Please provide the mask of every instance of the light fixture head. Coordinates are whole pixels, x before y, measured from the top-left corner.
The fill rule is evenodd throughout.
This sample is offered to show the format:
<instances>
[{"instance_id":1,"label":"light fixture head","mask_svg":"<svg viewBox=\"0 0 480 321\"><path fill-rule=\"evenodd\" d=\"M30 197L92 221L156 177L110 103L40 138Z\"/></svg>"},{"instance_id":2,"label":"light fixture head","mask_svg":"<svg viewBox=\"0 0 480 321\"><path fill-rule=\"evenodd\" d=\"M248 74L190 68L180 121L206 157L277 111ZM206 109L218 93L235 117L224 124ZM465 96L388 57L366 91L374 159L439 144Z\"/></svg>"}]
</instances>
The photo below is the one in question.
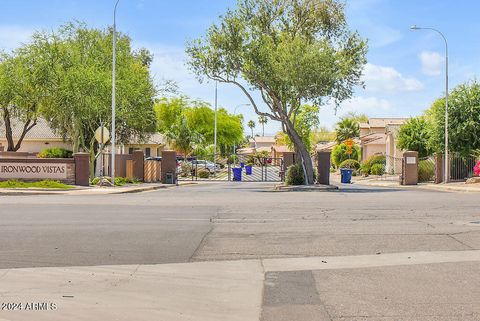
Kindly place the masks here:
<instances>
[{"instance_id":1,"label":"light fixture head","mask_svg":"<svg viewBox=\"0 0 480 321\"><path fill-rule=\"evenodd\" d=\"M416 25L413 25L409 28L412 30L417 30L422 29Z\"/></svg>"}]
</instances>

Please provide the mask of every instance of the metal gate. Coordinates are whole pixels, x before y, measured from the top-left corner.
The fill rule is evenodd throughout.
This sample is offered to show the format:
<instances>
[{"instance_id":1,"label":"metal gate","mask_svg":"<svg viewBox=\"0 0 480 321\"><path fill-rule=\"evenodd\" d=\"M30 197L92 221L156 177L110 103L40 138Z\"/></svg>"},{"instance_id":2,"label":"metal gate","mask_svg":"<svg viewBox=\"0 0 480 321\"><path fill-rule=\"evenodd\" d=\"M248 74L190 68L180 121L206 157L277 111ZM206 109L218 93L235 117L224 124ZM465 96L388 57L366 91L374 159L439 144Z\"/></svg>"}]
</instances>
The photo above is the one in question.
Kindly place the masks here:
<instances>
[{"instance_id":1,"label":"metal gate","mask_svg":"<svg viewBox=\"0 0 480 321\"><path fill-rule=\"evenodd\" d=\"M435 156L431 156L429 157L419 158L418 169L418 181L421 182L435 182L436 180L436 160Z\"/></svg>"},{"instance_id":2,"label":"metal gate","mask_svg":"<svg viewBox=\"0 0 480 321\"><path fill-rule=\"evenodd\" d=\"M474 168L476 164L476 157L468 156L468 157L452 154L450 156L449 164L450 168L449 172L450 176L450 181L464 181L474 176Z\"/></svg>"},{"instance_id":3,"label":"metal gate","mask_svg":"<svg viewBox=\"0 0 480 321\"><path fill-rule=\"evenodd\" d=\"M214 162L214 155L200 156L193 156L185 158L179 158L177 166L177 175L179 180L202 181L223 181L227 182L231 181L248 182L282 182L284 175L284 164L282 158L276 158L253 155L235 155L217 155Z\"/></svg>"},{"instance_id":4,"label":"metal gate","mask_svg":"<svg viewBox=\"0 0 480 321\"><path fill-rule=\"evenodd\" d=\"M382 176L380 177L384 180L393 181L395 181L399 182L402 174L403 166L403 158L401 158L390 156L386 155L388 156L385 156L385 164L384 168L385 170Z\"/></svg>"}]
</instances>

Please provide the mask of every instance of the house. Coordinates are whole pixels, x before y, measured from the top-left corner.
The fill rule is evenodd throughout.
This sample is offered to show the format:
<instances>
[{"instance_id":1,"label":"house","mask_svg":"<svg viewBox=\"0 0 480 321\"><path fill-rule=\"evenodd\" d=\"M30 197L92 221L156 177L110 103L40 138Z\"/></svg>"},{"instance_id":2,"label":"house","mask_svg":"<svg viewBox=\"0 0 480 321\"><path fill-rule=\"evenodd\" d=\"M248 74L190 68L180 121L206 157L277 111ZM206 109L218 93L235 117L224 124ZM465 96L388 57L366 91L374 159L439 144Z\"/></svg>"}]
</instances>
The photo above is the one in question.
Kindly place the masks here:
<instances>
[{"instance_id":1,"label":"house","mask_svg":"<svg viewBox=\"0 0 480 321\"><path fill-rule=\"evenodd\" d=\"M360 135L362 154L362 159L367 159L373 155L381 154L386 156L386 172L388 173L395 174L400 173L402 164L401 160L403 152L397 145L397 138L400 127L409 119L407 118L370 118L368 122L360 123Z\"/></svg>"},{"instance_id":2,"label":"house","mask_svg":"<svg viewBox=\"0 0 480 321\"><path fill-rule=\"evenodd\" d=\"M166 138L162 134L156 133L143 140L137 140L135 139L131 142L122 146L121 147L121 154L132 154L134 150L143 150L145 157L157 157L161 156L161 152L168 146Z\"/></svg>"},{"instance_id":3,"label":"house","mask_svg":"<svg viewBox=\"0 0 480 321\"><path fill-rule=\"evenodd\" d=\"M265 152L271 153L272 148L276 143L277 139L276 136L258 136L256 137L250 138L248 143L248 147L240 149L236 152L240 155L249 155L254 153Z\"/></svg>"},{"instance_id":4,"label":"house","mask_svg":"<svg viewBox=\"0 0 480 321\"><path fill-rule=\"evenodd\" d=\"M55 133L49 126L46 120L39 118L36 124L25 136L18 152L23 152L38 153L47 148L56 148L54 147L69 149L71 150L71 143L64 141L63 137ZM23 124L16 122L12 122L12 129L13 139L16 144L23 131ZM0 127L0 151L2 150L6 151L8 145L5 130L3 123Z\"/></svg>"},{"instance_id":5,"label":"house","mask_svg":"<svg viewBox=\"0 0 480 321\"><path fill-rule=\"evenodd\" d=\"M62 136L57 134L51 129L46 120L39 118L36 125L26 134L24 139L18 152L38 153L47 148L63 148L68 150L72 150L72 146L71 142L65 140ZM159 156L162 150L165 149L167 144L164 136L160 134L154 134L146 139L139 141L133 139L132 142L127 144L118 146L117 152L121 154L130 154L135 150L143 150L146 156ZM13 122L13 127L12 127L14 142L17 142L23 130L23 125L19 122ZM8 145L7 143L5 131L5 126L1 125L0 128L0 151L6 150Z\"/></svg>"}]
</instances>

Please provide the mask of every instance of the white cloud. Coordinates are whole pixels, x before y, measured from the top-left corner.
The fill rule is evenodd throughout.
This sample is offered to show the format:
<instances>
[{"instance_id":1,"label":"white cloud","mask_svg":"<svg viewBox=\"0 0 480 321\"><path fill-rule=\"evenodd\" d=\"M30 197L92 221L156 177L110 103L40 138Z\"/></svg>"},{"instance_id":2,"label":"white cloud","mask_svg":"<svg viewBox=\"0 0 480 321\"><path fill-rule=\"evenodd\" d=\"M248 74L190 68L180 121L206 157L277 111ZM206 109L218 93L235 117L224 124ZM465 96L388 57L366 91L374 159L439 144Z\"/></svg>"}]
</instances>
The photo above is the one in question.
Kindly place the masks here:
<instances>
[{"instance_id":1,"label":"white cloud","mask_svg":"<svg viewBox=\"0 0 480 321\"><path fill-rule=\"evenodd\" d=\"M392 109L392 105L388 100L375 97L355 97L342 103L339 110L343 113L353 112L364 113L374 112L381 111L388 111Z\"/></svg>"},{"instance_id":2,"label":"white cloud","mask_svg":"<svg viewBox=\"0 0 480 321\"><path fill-rule=\"evenodd\" d=\"M422 65L422 72L425 74L429 76L436 76L440 75L443 67L444 61L444 57L437 52L423 51L421 53L419 57Z\"/></svg>"},{"instance_id":3,"label":"white cloud","mask_svg":"<svg viewBox=\"0 0 480 321\"><path fill-rule=\"evenodd\" d=\"M366 90L374 92L386 92L390 93L412 91L421 91L425 86L418 80L414 78L404 76L394 68L375 65L368 62L365 67L363 80L365 80Z\"/></svg>"},{"instance_id":4,"label":"white cloud","mask_svg":"<svg viewBox=\"0 0 480 321\"><path fill-rule=\"evenodd\" d=\"M23 43L27 42L30 38L34 31L34 29L27 28L13 25L0 25L0 48L9 51L17 48Z\"/></svg>"}]
</instances>

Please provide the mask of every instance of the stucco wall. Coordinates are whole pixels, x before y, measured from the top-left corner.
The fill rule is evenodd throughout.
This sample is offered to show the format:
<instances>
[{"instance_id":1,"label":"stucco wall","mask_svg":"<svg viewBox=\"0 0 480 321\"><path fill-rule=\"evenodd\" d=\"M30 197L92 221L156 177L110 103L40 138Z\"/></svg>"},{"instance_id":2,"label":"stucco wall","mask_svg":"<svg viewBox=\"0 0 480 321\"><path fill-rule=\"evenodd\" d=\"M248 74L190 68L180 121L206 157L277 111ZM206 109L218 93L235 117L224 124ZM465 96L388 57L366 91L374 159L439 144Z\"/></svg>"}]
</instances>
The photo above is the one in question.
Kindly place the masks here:
<instances>
[{"instance_id":1,"label":"stucco wall","mask_svg":"<svg viewBox=\"0 0 480 321\"><path fill-rule=\"evenodd\" d=\"M45 149L50 148L56 148L54 147L69 149L67 150L71 150L72 148L71 144L67 142L57 141L51 141L47 142L43 141L23 141L21 145L21 148L17 151L20 152L25 152L36 153L40 152ZM5 147L5 151L7 148L7 144L6 139L2 138L1 140L0 138L0 144Z\"/></svg>"},{"instance_id":2,"label":"stucco wall","mask_svg":"<svg viewBox=\"0 0 480 321\"><path fill-rule=\"evenodd\" d=\"M363 160L365 160L372 156L376 154L385 154L386 149L386 145L384 144L368 144L363 147Z\"/></svg>"}]
</instances>

